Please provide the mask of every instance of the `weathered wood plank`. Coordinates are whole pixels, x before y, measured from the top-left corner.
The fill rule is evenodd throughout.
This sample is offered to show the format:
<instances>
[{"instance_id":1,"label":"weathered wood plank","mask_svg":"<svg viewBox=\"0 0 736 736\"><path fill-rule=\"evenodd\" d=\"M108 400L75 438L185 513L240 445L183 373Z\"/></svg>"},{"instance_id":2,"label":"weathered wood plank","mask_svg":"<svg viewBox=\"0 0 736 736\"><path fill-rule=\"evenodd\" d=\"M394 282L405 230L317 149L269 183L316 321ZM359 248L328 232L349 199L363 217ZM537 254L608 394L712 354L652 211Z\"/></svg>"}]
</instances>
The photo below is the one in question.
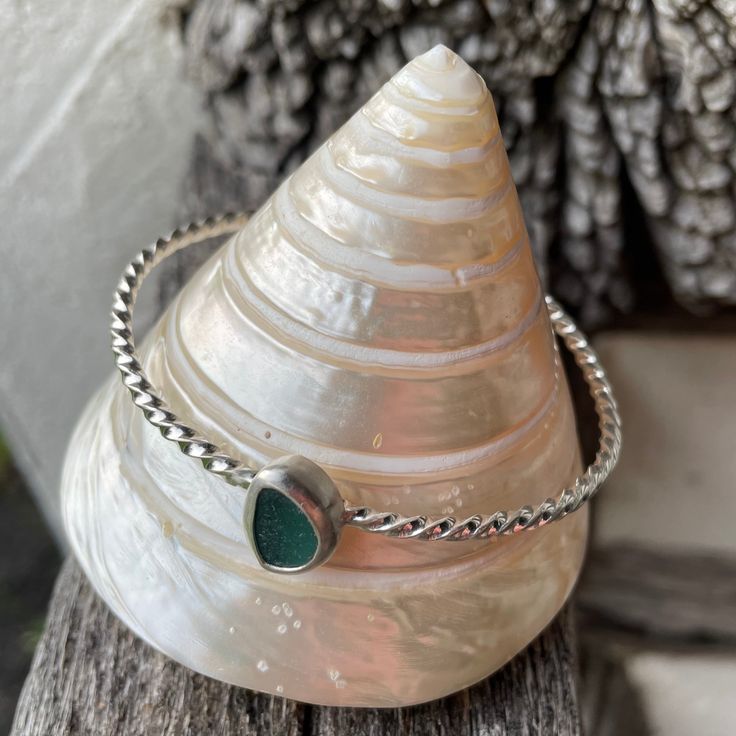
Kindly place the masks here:
<instances>
[{"instance_id":1,"label":"weathered wood plank","mask_svg":"<svg viewBox=\"0 0 736 736\"><path fill-rule=\"evenodd\" d=\"M580 639L581 680L580 701L581 720L586 734L593 736L650 736L653 732L649 725L641 694L631 680L623 659L608 651L609 641L582 635Z\"/></svg>"},{"instance_id":2,"label":"weathered wood plank","mask_svg":"<svg viewBox=\"0 0 736 736\"><path fill-rule=\"evenodd\" d=\"M590 553L576 596L580 611L591 623L612 626L647 635L677 640L681 642L700 640L736 642L736 560L705 552L652 549L632 545L594 550Z\"/></svg>"},{"instance_id":3,"label":"weathered wood plank","mask_svg":"<svg viewBox=\"0 0 736 736\"><path fill-rule=\"evenodd\" d=\"M651 696L651 690L641 691L641 683L631 678L640 657L669 656L677 663L677 655L697 659L717 652L719 657L728 656L736 643L736 560L722 553L660 547L650 548L630 543L594 549L590 552L575 597L578 614L582 688L579 707L586 732L598 736L642 736L656 731L655 724L648 723L652 715L645 699Z\"/></svg>"},{"instance_id":4,"label":"weathered wood plank","mask_svg":"<svg viewBox=\"0 0 736 736\"><path fill-rule=\"evenodd\" d=\"M401 735L418 736L447 734L472 736L545 734L580 735L575 676L575 639L569 610L564 611L538 639L497 674L462 693L428 704L405 709L369 710L311 707L226 685L194 673L151 649L127 630L92 591L75 562L68 560L61 572L50 607L47 624L17 708L12 736L182 736L270 734L274 736Z\"/></svg>"}]
</instances>

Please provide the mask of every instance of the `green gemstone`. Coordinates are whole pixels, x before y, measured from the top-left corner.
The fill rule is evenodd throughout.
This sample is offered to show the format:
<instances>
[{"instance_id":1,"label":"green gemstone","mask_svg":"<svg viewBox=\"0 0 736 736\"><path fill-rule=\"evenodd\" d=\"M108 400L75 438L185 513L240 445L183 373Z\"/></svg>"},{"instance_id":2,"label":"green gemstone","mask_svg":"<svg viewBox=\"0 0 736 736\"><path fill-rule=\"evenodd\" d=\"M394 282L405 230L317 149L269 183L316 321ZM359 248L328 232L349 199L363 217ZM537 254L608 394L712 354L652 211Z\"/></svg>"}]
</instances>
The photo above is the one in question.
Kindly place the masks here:
<instances>
[{"instance_id":1,"label":"green gemstone","mask_svg":"<svg viewBox=\"0 0 736 736\"><path fill-rule=\"evenodd\" d=\"M319 542L312 524L300 507L284 494L271 488L264 488L258 493L253 520L253 539L258 552L265 563L274 567L287 568L298 568L309 563L316 555Z\"/></svg>"}]
</instances>

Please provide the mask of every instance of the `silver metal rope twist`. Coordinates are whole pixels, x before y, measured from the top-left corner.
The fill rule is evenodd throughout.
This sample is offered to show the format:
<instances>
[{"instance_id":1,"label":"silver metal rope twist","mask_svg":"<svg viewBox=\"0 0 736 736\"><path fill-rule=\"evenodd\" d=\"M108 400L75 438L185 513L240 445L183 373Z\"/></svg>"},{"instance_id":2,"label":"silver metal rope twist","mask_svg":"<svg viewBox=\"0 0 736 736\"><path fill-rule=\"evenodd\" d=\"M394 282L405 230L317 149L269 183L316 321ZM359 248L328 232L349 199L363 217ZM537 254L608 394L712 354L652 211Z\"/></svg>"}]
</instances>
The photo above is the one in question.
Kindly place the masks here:
<instances>
[{"instance_id":1,"label":"silver metal rope twist","mask_svg":"<svg viewBox=\"0 0 736 736\"><path fill-rule=\"evenodd\" d=\"M123 382L130 392L134 402L143 412L147 420L167 439L178 444L183 453L201 461L205 468L234 485L247 488L255 475L255 471L223 453L217 446L205 439L195 430L179 420L169 409L147 379L137 354L132 329L133 310L141 284L154 268L167 258L189 245L237 232L247 222L248 214L224 215L189 224L172 232L168 237L161 238L138 254L126 267L114 294L111 325L112 347L116 364L122 375Z\"/></svg>"},{"instance_id":2,"label":"silver metal rope twist","mask_svg":"<svg viewBox=\"0 0 736 736\"><path fill-rule=\"evenodd\" d=\"M453 516L431 517L424 515L409 516L347 505L343 518L345 524L374 534L431 541L456 541L505 536L540 527L574 512L596 493L617 462L621 446L621 419L610 383L596 353L571 318L551 296L545 296L553 329L573 356L583 375L595 404L600 434L598 450L594 460L572 486L563 489L556 498L549 498L535 506L527 505L511 511L500 511L459 519ZM177 443L184 454L199 460L205 468L233 485L248 489L257 471L230 457L173 414L148 380L137 356L132 329L133 310L141 284L154 268L171 255L190 245L237 232L247 222L248 214L239 213L207 219L176 230L166 238L161 238L138 254L126 268L115 292L112 311L111 336L115 362L134 401L151 424L159 429L164 438Z\"/></svg>"}]
</instances>

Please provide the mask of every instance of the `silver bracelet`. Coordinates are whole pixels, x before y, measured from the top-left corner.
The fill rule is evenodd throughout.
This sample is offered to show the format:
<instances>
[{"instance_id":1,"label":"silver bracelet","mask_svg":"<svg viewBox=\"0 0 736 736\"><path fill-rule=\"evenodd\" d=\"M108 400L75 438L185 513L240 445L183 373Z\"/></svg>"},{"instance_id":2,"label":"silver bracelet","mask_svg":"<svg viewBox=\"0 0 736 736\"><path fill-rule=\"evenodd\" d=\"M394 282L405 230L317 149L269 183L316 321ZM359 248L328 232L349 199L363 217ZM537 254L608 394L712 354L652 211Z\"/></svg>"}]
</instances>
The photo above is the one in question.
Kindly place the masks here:
<instances>
[{"instance_id":1,"label":"silver bracelet","mask_svg":"<svg viewBox=\"0 0 736 736\"><path fill-rule=\"evenodd\" d=\"M600 435L596 458L571 486L535 506L529 504L512 511L497 511L459 519L453 516L431 517L424 515L407 516L346 503L332 480L321 467L304 457L293 455L278 459L258 471L229 456L172 413L146 376L137 355L132 330L133 307L144 278L162 261L187 246L239 231L247 221L247 214L230 214L187 225L144 249L127 266L115 292L112 311L112 349L124 383L147 420L186 455L199 460L208 471L247 491L244 516L245 528L259 562L268 570L281 573L302 572L324 562L335 550L342 526L352 526L364 531L402 539L434 541L455 541L495 538L534 529L560 519L577 510L596 493L617 462L621 446L621 421L610 383L595 351L564 309L550 295L545 298L553 329L565 344L581 370L595 404ZM287 564L268 555L268 536L286 534L298 549L294 559Z\"/></svg>"}]
</instances>

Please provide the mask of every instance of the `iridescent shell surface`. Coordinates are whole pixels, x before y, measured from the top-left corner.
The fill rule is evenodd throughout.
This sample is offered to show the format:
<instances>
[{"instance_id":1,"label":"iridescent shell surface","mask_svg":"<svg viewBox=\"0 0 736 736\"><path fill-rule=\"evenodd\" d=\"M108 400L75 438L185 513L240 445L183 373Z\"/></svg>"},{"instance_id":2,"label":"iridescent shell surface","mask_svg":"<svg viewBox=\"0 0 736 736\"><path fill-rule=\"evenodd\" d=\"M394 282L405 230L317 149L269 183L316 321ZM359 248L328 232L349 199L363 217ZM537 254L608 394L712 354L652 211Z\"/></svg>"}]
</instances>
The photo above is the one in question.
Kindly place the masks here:
<instances>
[{"instance_id":1,"label":"iridescent shell surface","mask_svg":"<svg viewBox=\"0 0 736 736\"><path fill-rule=\"evenodd\" d=\"M481 78L450 50L438 47L409 63L282 185L244 229L207 262L178 296L142 346L145 368L174 411L227 451L258 467L281 454L301 454L323 465L349 502L405 513L472 515L536 502L558 493L581 470L574 418L491 98ZM539 530L490 543L396 541L347 528L330 562L301 576L278 576L259 567L242 528L244 493L211 476L148 425L115 375L97 393L82 416L68 454L62 486L66 529L74 552L100 595L132 630L173 659L223 681L314 703L359 706L395 706L430 700L472 684L504 664L548 623L566 599L581 565L587 529L585 510Z\"/></svg>"}]
</instances>

